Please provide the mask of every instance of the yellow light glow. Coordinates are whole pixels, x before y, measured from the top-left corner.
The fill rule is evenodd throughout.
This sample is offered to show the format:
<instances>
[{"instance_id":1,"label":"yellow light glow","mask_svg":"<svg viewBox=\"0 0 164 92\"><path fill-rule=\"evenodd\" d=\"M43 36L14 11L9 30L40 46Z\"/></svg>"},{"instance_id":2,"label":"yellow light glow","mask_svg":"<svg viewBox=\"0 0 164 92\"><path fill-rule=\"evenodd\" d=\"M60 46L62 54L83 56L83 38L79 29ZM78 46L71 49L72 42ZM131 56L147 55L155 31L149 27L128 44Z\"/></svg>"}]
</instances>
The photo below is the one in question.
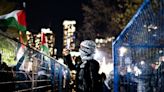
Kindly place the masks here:
<instances>
[{"instance_id":1,"label":"yellow light glow","mask_svg":"<svg viewBox=\"0 0 164 92\"><path fill-rule=\"evenodd\" d=\"M123 55L127 52L127 48L123 47L121 47L119 48L120 56L125 56Z\"/></svg>"}]
</instances>

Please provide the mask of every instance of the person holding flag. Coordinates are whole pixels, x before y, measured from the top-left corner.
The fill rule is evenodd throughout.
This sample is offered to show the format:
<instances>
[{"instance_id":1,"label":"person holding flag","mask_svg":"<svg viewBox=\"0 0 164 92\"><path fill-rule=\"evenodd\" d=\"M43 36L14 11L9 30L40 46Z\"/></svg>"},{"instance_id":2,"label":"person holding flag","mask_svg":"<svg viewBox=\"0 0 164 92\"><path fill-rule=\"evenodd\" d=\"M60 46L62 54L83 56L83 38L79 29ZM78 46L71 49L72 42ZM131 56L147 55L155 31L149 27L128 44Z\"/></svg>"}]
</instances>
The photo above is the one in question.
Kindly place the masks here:
<instances>
[{"instance_id":1,"label":"person holding flag","mask_svg":"<svg viewBox=\"0 0 164 92\"><path fill-rule=\"evenodd\" d=\"M43 54L41 56L41 65L39 66L46 68L44 69L40 68L38 72L39 77L41 75L46 75L46 73L49 69L50 71L50 58L48 57L49 55L49 50L48 46L47 41L44 30L41 30L41 51Z\"/></svg>"}]
</instances>

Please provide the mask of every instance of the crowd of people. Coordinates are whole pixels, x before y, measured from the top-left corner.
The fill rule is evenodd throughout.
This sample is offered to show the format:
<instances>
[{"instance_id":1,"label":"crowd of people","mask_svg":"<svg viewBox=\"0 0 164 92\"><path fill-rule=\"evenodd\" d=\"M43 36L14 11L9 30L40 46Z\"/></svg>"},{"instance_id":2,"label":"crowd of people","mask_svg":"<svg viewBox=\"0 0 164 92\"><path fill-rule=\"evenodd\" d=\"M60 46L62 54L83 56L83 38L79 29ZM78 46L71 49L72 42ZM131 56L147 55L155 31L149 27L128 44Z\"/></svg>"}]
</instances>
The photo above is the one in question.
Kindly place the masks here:
<instances>
[{"instance_id":1,"label":"crowd of people","mask_svg":"<svg viewBox=\"0 0 164 92\"><path fill-rule=\"evenodd\" d=\"M81 42L79 50L79 56L72 56L69 49L63 49L63 63L68 67L70 71L71 79L69 83L70 87L71 90L68 92L113 92L114 80L114 71L110 72L108 77L106 77L105 73L99 73L100 67L100 65L97 60L94 59L95 50L96 48L96 44L91 40L86 40ZM144 60L139 61L141 62L137 62L134 64L130 64L128 63L125 68L120 68L119 78L120 78L119 88L119 92L164 92L164 87L163 89L164 83L163 84L164 78L164 58L163 53L160 57L159 55L158 61L157 61L153 63L148 63ZM19 74L20 73L14 74L14 72L9 73L5 72L0 72L0 73L5 76L0 76L0 82L12 81L17 80L19 81L30 80L25 73ZM9 86L8 85L10 84L6 84L2 86L0 86L0 90L6 88L6 90L10 91L12 90L26 88L30 88L32 84L26 83L25 82L23 86L22 84L18 85L11 84L10 88L8 88ZM0 70L12 71L15 69L13 68L7 67L6 63L0 62ZM46 76L39 76L38 79L47 79ZM42 85L42 83L40 84L37 85ZM1 55L0 53L0 57L1 59ZM49 84L51 83L46 83Z\"/></svg>"},{"instance_id":2,"label":"crowd of people","mask_svg":"<svg viewBox=\"0 0 164 92\"><path fill-rule=\"evenodd\" d=\"M119 92L164 92L164 87L163 89L164 83L163 84L164 78L164 57L163 55L159 55L155 62L147 62L145 59L144 61L142 60L139 62L137 62L134 64L129 65L129 67L126 66L126 67L120 69L120 78L119 85L118 85L120 89L119 88Z\"/></svg>"}]
</instances>

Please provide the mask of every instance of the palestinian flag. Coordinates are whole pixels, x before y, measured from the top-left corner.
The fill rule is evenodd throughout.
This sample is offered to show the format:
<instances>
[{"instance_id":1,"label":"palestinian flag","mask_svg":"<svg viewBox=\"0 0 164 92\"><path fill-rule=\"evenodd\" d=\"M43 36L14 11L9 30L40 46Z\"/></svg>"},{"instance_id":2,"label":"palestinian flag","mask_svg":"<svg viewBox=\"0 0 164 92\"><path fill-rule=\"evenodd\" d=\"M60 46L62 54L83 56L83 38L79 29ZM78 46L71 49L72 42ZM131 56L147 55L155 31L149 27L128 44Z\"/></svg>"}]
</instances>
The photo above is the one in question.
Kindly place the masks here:
<instances>
[{"instance_id":1,"label":"palestinian flag","mask_svg":"<svg viewBox=\"0 0 164 92\"><path fill-rule=\"evenodd\" d=\"M47 69L51 70L49 69L51 69L50 65L50 61L49 55L49 50L48 45L46 40L47 40L45 36L45 33L43 32L41 32L41 52L45 54L46 54L45 56L44 54L43 56L42 54L42 61L45 63L46 63L47 66L48 64ZM46 62L43 61L48 61ZM48 56L47 55L46 57L47 54L48 55Z\"/></svg>"},{"instance_id":2,"label":"palestinian flag","mask_svg":"<svg viewBox=\"0 0 164 92\"><path fill-rule=\"evenodd\" d=\"M49 54L49 50L48 45L46 40L45 33L43 31L41 34L41 51L46 54L48 55Z\"/></svg>"},{"instance_id":3,"label":"palestinian flag","mask_svg":"<svg viewBox=\"0 0 164 92\"><path fill-rule=\"evenodd\" d=\"M20 44L23 43L22 32L20 30L19 34L20 33L19 35L21 36L19 37L20 43L18 45L18 49L16 57L17 61L19 61L23 56L25 52L25 48L26 48L24 44Z\"/></svg>"},{"instance_id":4,"label":"palestinian flag","mask_svg":"<svg viewBox=\"0 0 164 92\"><path fill-rule=\"evenodd\" d=\"M26 56L25 53L27 49L25 45L24 46L25 42L23 39L23 37L22 33L23 35L22 31L19 31L19 37L20 43L18 43L17 51L16 58L17 65L16 66L16 70L21 70L19 69L24 62L25 64L25 60ZM23 43L23 44L22 45L22 43Z\"/></svg>"},{"instance_id":5,"label":"palestinian flag","mask_svg":"<svg viewBox=\"0 0 164 92\"><path fill-rule=\"evenodd\" d=\"M26 50L26 46L23 44L26 44L27 39L26 34L26 18L25 11L23 10L14 10L14 11L7 14L3 15L0 16L0 27L14 28L18 30L20 44L19 42L18 44L16 56L16 60L17 64L16 67L19 68L22 63L23 62L25 57L24 54Z\"/></svg>"},{"instance_id":6,"label":"palestinian flag","mask_svg":"<svg viewBox=\"0 0 164 92\"><path fill-rule=\"evenodd\" d=\"M23 10L14 10L14 11L7 14L3 15L0 16L0 26L3 27L10 27L15 28L19 31L26 31L26 18L25 11Z\"/></svg>"}]
</instances>

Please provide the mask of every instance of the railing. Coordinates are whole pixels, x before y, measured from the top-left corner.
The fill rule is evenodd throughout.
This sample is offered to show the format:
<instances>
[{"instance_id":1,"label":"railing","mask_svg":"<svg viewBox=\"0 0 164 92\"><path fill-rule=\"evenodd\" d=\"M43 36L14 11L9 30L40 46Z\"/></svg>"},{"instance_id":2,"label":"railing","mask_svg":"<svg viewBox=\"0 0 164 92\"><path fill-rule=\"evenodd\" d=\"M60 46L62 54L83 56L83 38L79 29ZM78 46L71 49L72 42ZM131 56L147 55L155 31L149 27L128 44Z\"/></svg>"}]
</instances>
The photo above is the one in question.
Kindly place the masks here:
<instances>
[{"instance_id":1,"label":"railing","mask_svg":"<svg viewBox=\"0 0 164 92\"><path fill-rule=\"evenodd\" d=\"M68 91L69 85L68 86L70 78L69 69L61 64L57 62L57 60L44 54L39 51L33 49L33 48L26 45L25 46L26 48L26 53L25 51L24 55L18 62L15 60L14 59L14 57L7 56L13 63L14 61L18 63L17 64L12 66L7 66L9 65L5 63L11 63L9 62L4 60L5 57L2 55L6 55L7 52L3 53L1 53L2 57L2 61L0 65L0 90L3 90L7 92L50 92L48 91L55 92L62 92L62 91L67 89ZM13 46L5 47L2 46L2 48L8 50L6 49L11 48L15 50L15 51L12 52L8 51L8 52L16 57L16 49L19 44L23 44L18 41L17 40L10 37L6 34L0 30L0 40L2 39L6 39L6 43L11 43L12 45ZM2 45L3 44L1 40L0 45ZM1 46L0 49L2 49Z\"/></svg>"},{"instance_id":2,"label":"railing","mask_svg":"<svg viewBox=\"0 0 164 92\"><path fill-rule=\"evenodd\" d=\"M164 66L164 38L163 40L164 34L164 15L163 17L164 11L164 0L144 0L143 4L141 6L133 17L121 33L113 43L113 50L114 72L114 92L164 92L164 88L162 87L164 84L164 70L163 72Z\"/></svg>"}]
</instances>

